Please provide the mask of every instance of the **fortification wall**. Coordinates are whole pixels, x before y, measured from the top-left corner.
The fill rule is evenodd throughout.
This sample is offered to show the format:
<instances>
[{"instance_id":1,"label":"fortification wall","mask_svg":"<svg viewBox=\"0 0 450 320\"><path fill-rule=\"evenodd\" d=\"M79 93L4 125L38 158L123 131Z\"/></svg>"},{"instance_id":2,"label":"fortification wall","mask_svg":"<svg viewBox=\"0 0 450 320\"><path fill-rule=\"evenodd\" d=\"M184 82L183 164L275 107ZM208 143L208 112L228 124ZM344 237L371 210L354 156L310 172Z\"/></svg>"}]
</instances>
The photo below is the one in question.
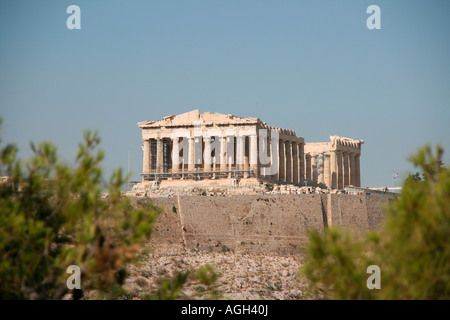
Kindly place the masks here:
<instances>
[{"instance_id":1,"label":"fortification wall","mask_svg":"<svg viewBox=\"0 0 450 320\"><path fill-rule=\"evenodd\" d=\"M151 241L152 247L156 250L170 251L187 249L210 250L224 251L229 249L242 253L262 253L283 255L300 254L307 242L308 231L313 228L322 234L327 226L342 226L354 230L355 234L360 235L369 230L381 227L383 216L382 206L388 202L388 198L373 197L365 195L323 194L302 194L300 195L244 195L221 197L223 196L176 196L168 198L159 198L143 199L139 201L152 201L155 206L164 208L158 219Z\"/></svg>"}]
</instances>

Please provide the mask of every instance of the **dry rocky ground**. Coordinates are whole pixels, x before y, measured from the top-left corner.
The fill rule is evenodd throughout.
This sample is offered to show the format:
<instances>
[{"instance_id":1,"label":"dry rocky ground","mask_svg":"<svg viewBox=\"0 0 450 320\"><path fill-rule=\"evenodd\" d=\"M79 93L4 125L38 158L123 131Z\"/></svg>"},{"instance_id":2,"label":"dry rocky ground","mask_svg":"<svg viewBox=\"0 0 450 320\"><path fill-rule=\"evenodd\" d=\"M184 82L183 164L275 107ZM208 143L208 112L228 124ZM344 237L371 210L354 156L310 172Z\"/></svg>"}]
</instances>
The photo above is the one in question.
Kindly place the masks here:
<instances>
[{"instance_id":1,"label":"dry rocky ground","mask_svg":"<svg viewBox=\"0 0 450 320\"><path fill-rule=\"evenodd\" d=\"M215 269L219 276L215 283L215 287L220 293L220 298L235 300L244 300L277 299L284 300L303 299L306 288L304 281L300 280L297 275L301 262L301 257L274 256L270 255L241 254L230 251L226 252L204 251L162 253L154 253L146 254L140 262L128 267L130 274L123 287L129 292L130 298L137 299L141 298L146 294L152 294L159 288L161 280L171 278L178 272L184 272L190 269L190 274L184 286L180 296L181 299L206 299L211 298L211 291L194 276L198 268L207 264L215 266Z\"/></svg>"}]
</instances>

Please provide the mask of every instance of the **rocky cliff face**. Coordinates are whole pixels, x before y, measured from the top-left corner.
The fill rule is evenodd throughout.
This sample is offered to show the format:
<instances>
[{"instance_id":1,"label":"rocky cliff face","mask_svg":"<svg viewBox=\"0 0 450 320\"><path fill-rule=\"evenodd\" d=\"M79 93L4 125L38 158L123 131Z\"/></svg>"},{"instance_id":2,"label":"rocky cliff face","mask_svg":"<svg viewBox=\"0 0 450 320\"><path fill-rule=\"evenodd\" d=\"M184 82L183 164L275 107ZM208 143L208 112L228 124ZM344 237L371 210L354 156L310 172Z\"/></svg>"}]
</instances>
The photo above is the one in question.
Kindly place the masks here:
<instances>
[{"instance_id":1,"label":"rocky cliff face","mask_svg":"<svg viewBox=\"0 0 450 320\"><path fill-rule=\"evenodd\" d=\"M167 198L143 198L136 201L145 202L152 201L155 206L165 208L158 219L151 242L154 249L162 251L178 249L223 251L229 249L236 253L251 254L297 255L301 253L307 242L308 230L315 229L322 234L327 226L338 226L350 228L358 235L370 230L380 228L383 218L382 206L388 202L388 198L374 197L363 195L327 194L287 194L281 195L198 196L174 196Z\"/></svg>"},{"instance_id":2,"label":"rocky cliff face","mask_svg":"<svg viewBox=\"0 0 450 320\"><path fill-rule=\"evenodd\" d=\"M259 195L221 196L179 196L135 199L142 204L152 201L155 206L165 208L159 218L149 246L151 253L144 256L141 263L129 266L130 275L126 281L125 287L132 297L138 298L157 289L160 279L172 277L177 271L184 272L191 269L191 276L201 266L207 264L214 265L220 276L217 281L217 288L224 298L235 299L300 299L305 298L306 283L296 275L304 256L303 250L307 243L307 231L313 228L323 233L327 226L338 226L350 228L357 234L362 234L371 229L379 229L383 220L383 205L387 205L388 199L363 195L357 196L338 194L310 194L308 195ZM194 276L188 278L181 297L193 299L202 299L208 297L205 289Z\"/></svg>"}]
</instances>

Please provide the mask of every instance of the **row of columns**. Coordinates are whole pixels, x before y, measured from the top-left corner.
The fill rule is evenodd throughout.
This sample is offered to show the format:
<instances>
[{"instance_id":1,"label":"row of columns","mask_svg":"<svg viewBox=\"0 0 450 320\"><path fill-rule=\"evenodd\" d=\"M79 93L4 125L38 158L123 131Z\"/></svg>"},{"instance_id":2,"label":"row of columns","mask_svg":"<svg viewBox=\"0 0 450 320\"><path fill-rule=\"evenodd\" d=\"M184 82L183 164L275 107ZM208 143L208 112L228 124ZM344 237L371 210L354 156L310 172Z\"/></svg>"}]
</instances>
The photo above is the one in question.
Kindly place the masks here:
<instances>
[{"instance_id":1,"label":"row of columns","mask_svg":"<svg viewBox=\"0 0 450 320\"><path fill-rule=\"evenodd\" d=\"M201 171L207 172L216 171L228 171L231 178L231 171L236 170L252 170L255 176L258 174L258 140L256 134L247 136L237 136L215 137L217 140L214 145L214 156L212 156L212 137L171 138L171 148L166 148L171 150L171 155L164 154L164 149L163 138L143 139L143 174L156 173L164 173L164 157L171 157L171 173L177 173ZM151 152L151 140L156 140L156 158L155 160ZM195 146L201 144L201 154L197 154ZM243 172L244 179L249 176L249 172ZM182 139L187 139L187 144L182 144ZM181 150L183 150L183 157L179 157Z\"/></svg>"},{"instance_id":2,"label":"row of columns","mask_svg":"<svg viewBox=\"0 0 450 320\"><path fill-rule=\"evenodd\" d=\"M143 140L143 173L147 173L151 172L151 168L155 162L156 172L163 172L164 160L163 140L159 137L156 141L156 159L151 152L151 145L150 140Z\"/></svg>"},{"instance_id":3,"label":"row of columns","mask_svg":"<svg viewBox=\"0 0 450 320\"><path fill-rule=\"evenodd\" d=\"M278 169L277 174L273 178L278 181L283 183L298 184L303 183L305 177L304 168L304 144L295 141L287 140L279 140L279 150Z\"/></svg>"},{"instance_id":4,"label":"row of columns","mask_svg":"<svg viewBox=\"0 0 450 320\"><path fill-rule=\"evenodd\" d=\"M307 181L323 184L330 188L342 189L349 185L360 187L360 154L351 153L337 150L331 150L327 153L313 154L314 155L307 154L305 155L306 167L305 177Z\"/></svg>"},{"instance_id":5,"label":"row of columns","mask_svg":"<svg viewBox=\"0 0 450 320\"><path fill-rule=\"evenodd\" d=\"M337 150L331 150L327 153L313 154L304 154L304 143L288 140L279 140L279 148L278 169L276 174L268 177L282 183L303 184L305 180L314 183L323 184L330 188L342 189L349 185L360 186L360 154L350 153ZM179 157L173 157L171 165L172 173L193 172L197 170L204 171L228 171L228 177L232 176L231 170L252 170L254 175L258 176L258 140L256 135L245 136L237 136L215 137L219 140L215 144L215 157L212 156L212 138L203 138L204 144L201 137L188 138L188 147L186 151L184 143L183 152L188 152L187 159L187 169L183 159L182 164ZM162 138L156 138L156 160L151 152L151 145L150 140L144 140L143 152L144 150L143 174L151 173L154 166L153 172L160 173L164 172L164 157L172 156L168 152L168 147L164 153L164 142ZM171 149L174 155L178 155L181 151L180 140L186 138L176 138L171 140ZM195 145L202 143L201 155L195 154ZM246 178L250 175L246 171L242 176ZM194 161L199 159L203 161Z\"/></svg>"}]
</instances>

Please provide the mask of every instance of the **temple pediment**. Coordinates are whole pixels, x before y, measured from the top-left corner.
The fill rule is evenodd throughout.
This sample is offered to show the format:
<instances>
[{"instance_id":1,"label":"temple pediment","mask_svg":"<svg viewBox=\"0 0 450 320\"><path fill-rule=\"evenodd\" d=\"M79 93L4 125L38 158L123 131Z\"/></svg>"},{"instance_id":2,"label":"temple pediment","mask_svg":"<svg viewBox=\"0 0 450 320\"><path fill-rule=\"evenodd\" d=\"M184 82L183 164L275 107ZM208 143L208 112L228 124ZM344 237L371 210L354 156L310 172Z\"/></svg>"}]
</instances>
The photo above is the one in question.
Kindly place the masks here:
<instances>
[{"instance_id":1,"label":"temple pediment","mask_svg":"<svg viewBox=\"0 0 450 320\"><path fill-rule=\"evenodd\" d=\"M164 117L162 120L152 121L144 121L137 123L140 128L164 127L177 126L192 126L196 122L200 122L205 125L210 124L220 124L224 125L239 124L255 124L261 121L257 118L250 117L246 118L238 117L234 115L217 113L205 112L201 115L198 109L178 115L172 115Z\"/></svg>"},{"instance_id":2,"label":"temple pediment","mask_svg":"<svg viewBox=\"0 0 450 320\"><path fill-rule=\"evenodd\" d=\"M343 137L334 135L329 137L333 147L337 148L339 146L356 148L356 149L361 147L362 144L364 144L364 140L359 140Z\"/></svg>"}]
</instances>

